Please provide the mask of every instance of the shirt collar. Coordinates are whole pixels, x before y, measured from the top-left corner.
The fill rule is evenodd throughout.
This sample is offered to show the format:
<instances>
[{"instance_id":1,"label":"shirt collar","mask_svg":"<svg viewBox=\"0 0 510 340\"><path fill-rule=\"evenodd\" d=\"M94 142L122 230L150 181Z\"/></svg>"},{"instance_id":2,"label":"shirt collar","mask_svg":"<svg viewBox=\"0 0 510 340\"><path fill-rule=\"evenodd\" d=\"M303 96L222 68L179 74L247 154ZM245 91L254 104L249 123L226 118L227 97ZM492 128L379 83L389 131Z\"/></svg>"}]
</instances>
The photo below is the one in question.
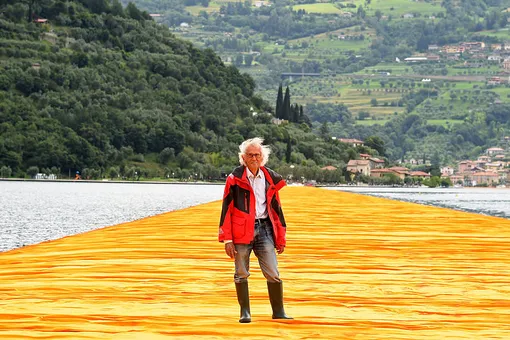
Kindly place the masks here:
<instances>
[{"instance_id":1,"label":"shirt collar","mask_svg":"<svg viewBox=\"0 0 510 340\"><path fill-rule=\"evenodd\" d=\"M246 167L247 175L248 178L264 178L262 171L259 167L259 170L257 176L253 175L251 171L250 171L248 167Z\"/></svg>"}]
</instances>

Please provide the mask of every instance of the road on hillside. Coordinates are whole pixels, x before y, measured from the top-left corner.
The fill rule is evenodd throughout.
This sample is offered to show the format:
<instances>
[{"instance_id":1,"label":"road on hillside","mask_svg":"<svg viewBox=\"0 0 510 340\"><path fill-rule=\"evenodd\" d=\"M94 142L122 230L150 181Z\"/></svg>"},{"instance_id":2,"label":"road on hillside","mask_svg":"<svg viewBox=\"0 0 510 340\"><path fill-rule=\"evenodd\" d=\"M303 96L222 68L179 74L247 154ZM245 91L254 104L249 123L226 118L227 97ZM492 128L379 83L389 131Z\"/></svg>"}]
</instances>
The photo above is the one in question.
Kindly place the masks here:
<instances>
[{"instance_id":1,"label":"road on hillside","mask_svg":"<svg viewBox=\"0 0 510 340\"><path fill-rule=\"evenodd\" d=\"M384 77L389 79L404 78L412 78L431 79L453 81L480 81L485 82L488 76L484 76L476 75L478 76L468 75L449 76L437 75L414 75L388 76L381 75L376 73L377 74L348 74L346 75L355 78L365 78L380 77Z\"/></svg>"}]
</instances>

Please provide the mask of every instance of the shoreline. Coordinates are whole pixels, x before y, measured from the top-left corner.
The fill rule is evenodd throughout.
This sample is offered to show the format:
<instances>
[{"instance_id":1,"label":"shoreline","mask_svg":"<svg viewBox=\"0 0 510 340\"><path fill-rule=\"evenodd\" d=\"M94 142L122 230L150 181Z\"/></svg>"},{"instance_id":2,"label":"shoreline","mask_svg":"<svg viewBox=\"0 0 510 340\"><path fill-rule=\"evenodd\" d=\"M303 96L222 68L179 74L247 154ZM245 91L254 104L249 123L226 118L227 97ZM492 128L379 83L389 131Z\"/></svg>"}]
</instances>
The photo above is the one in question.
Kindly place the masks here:
<instances>
[{"instance_id":1,"label":"shoreline","mask_svg":"<svg viewBox=\"0 0 510 340\"><path fill-rule=\"evenodd\" d=\"M148 181L128 181L124 180L120 181L114 180L90 180L58 179L32 179L10 178L0 178L0 182L37 182L46 183L50 182L59 183L95 183L118 184L173 184L184 185L188 184L197 185L224 185L224 182L214 182L196 181L191 182L171 181L156 181L152 180Z\"/></svg>"},{"instance_id":2,"label":"shoreline","mask_svg":"<svg viewBox=\"0 0 510 340\"><path fill-rule=\"evenodd\" d=\"M65 183L96 183L119 184L162 184L169 185L167 184L186 185L223 185L226 182L188 181L141 180L143 181L115 180L104 179L100 180L87 180L79 179L81 180L69 179L34 179L12 178L0 178L0 182L39 182L46 183L44 182ZM355 185L343 184L331 185L319 184L310 187L325 188L336 188L371 189L393 189L397 190L404 189L481 189L496 189L501 190L510 189L510 186L506 187L456 187L454 186L445 188L439 187L432 188L425 186L418 187L416 186L383 186L361 185ZM287 186L295 187L308 186L298 183L287 183Z\"/></svg>"}]
</instances>

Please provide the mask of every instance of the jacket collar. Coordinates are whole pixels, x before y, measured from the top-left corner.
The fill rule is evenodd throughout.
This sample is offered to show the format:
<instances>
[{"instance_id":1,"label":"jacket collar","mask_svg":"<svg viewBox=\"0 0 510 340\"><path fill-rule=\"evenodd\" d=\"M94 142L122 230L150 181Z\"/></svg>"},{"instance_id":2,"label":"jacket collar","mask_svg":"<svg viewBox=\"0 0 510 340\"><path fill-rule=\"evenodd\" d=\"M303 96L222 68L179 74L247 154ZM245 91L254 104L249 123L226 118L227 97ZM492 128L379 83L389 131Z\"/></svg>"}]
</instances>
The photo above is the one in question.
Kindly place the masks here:
<instances>
[{"instance_id":1,"label":"jacket collar","mask_svg":"<svg viewBox=\"0 0 510 340\"><path fill-rule=\"evenodd\" d=\"M268 182L270 186L275 186L275 190L279 190L284 187L286 183L282 176L277 173L271 169L264 166L260 167L260 168L264 173L266 181ZM235 168L232 173L235 178L244 182L249 183L247 177L246 166L240 166Z\"/></svg>"}]
</instances>

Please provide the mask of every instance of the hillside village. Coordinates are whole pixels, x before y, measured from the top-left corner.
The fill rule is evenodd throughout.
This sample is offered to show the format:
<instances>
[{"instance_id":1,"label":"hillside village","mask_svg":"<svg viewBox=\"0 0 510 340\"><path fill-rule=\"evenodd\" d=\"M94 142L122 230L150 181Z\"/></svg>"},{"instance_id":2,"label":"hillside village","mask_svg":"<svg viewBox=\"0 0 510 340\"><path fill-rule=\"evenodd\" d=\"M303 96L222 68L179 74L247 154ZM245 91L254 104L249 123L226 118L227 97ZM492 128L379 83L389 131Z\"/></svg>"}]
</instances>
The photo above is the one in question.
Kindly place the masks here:
<instances>
[{"instance_id":1,"label":"hillside village","mask_svg":"<svg viewBox=\"0 0 510 340\"><path fill-rule=\"evenodd\" d=\"M465 74L478 74L477 69L489 66L498 66L499 70L491 72L498 76L487 76L486 81L488 85L508 84L510 73L510 41L494 44L487 44L481 41L470 41L447 45L440 46L433 44L428 46L427 52L423 53L418 53L410 57L405 58L404 62L408 63L443 62L460 62L453 67L460 69L466 69ZM491 73L483 71L484 74Z\"/></svg>"},{"instance_id":2,"label":"hillside village","mask_svg":"<svg viewBox=\"0 0 510 340\"><path fill-rule=\"evenodd\" d=\"M508 144L510 137L504 137L507 143L505 148L497 147L493 147L489 148L475 160L465 160L459 161L455 167L446 166L440 168L441 175L441 179L447 179L452 185L465 186L492 186L505 185L510 182L510 155ZM362 175L372 178L383 178L390 175L395 176L405 183L419 183L432 177L431 173L412 169L432 166L429 159L425 160L407 159L401 162L400 166L385 167L385 161L367 154L360 154L360 159L350 160L347 165L347 171L352 174L352 179L358 178ZM365 142L354 139L340 139L340 141L347 143L351 143L357 146L363 146Z\"/></svg>"}]
</instances>

